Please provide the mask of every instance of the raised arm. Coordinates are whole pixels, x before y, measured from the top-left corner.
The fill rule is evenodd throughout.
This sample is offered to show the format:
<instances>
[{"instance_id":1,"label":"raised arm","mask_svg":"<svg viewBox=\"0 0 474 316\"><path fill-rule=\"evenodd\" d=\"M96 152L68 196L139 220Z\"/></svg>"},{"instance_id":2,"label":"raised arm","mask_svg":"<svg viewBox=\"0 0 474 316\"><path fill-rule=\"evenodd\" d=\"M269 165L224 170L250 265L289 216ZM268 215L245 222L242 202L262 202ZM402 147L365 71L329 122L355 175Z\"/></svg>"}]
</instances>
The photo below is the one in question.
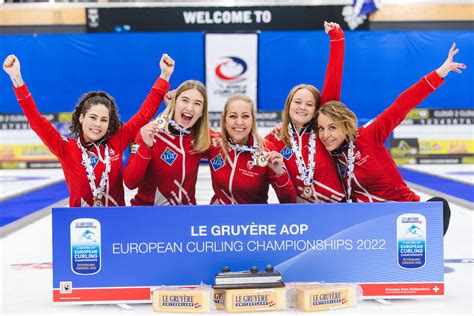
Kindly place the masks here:
<instances>
[{"instance_id":1,"label":"raised arm","mask_svg":"<svg viewBox=\"0 0 474 316\"><path fill-rule=\"evenodd\" d=\"M345 40L343 31L337 23L329 22L324 21L325 32L330 36L330 52L325 77L324 83L321 94L321 100L320 102L321 106L328 101L335 100L339 101L341 92L344 57Z\"/></svg>"},{"instance_id":2,"label":"raised arm","mask_svg":"<svg viewBox=\"0 0 474 316\"><path fill-rule=\"evenodd\" d=\"M158 124L155 122L151 122L141 128L134 141L134 144L132 148L131 154L123 175L125 185L130 189L136 189L143 180L147 169L152 159L154 140L154 133L159 132Z\"/></svg>"},{"instance_id":3,"label":"raised arm","mask_svg":"<svg viewBox=\"0 0 474 316\"><path fill-rule=\"evenodd\" d=\"M3 63L3 69L10 77L13 84L17 100L31 127L34 131L53 154L59 158L63 157L65 153L63 146L64 142L62 136L48 120L40 114L30 92L25 84L24 84L21 73L21 68L19 59L14 55L9 55Z\"/></svg>"},{"instance_id":4,"label":"raised arm","mask_svg":"<svg viewBox=\"0 0 474 316\"><path fill-rule=\"evenodd\" d=\"M142 126L146 124L152 119L169 88L169 80L174 70L175 64L174 60L166 54L163 55L160 61L161 76L157 79L148 95L138 112L126 123L125 123L120 132L121 134L121 147L122 151L125 150L134 138Z\"/></svg>"},{"instance_id":5,"label":"raised arm","mask_svg":"<svg viewBox=\"0 0 474 316\"><path fill-rule=\"evenodd\" d=\"M453 57L459 52L454 42L447 56L447 58L441 66L436 70L426 75L413 85L402 93L383 113L378 116L374 122L366 126L367 132L371 130L374 133L373 137L377 142L382 143L386 140L391 133L405 118L409 111L413 109L417 106L428 96L444 83L444 79L452 70L460 74L462 69L466 69L466 65L453 61Z\"/></svg>"}]
</instances>

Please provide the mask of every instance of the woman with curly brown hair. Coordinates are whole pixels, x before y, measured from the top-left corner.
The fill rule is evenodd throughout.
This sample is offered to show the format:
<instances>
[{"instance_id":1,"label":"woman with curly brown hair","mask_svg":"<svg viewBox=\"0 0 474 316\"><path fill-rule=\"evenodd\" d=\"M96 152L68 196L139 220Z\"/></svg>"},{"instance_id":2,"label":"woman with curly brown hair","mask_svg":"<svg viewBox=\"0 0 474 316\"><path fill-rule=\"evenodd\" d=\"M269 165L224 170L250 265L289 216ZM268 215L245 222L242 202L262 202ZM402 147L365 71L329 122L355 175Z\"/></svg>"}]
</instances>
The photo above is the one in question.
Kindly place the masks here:
<instances>
[{"instance_id":1,"label":"woman with curly brown hair","mask_svg":"<svg viewBox=\"0 0 474 316\"><path fill-rule=\"evenodd\" d=\"M17 57L13 55L8 56L3 63L3 68L10 77L12 81L17 99L32 128L48 148L60 161L70 193L69 205L73 207L88 206L125 206L122 174L122 153L130 144L141 127L146 124L152 119L169 87L168 81L174 70L174 60L164 53L160 61L161 74L154 84L151 90L138 112L126 123L122 124L118 116L118 109L114 100L111 96L102 91L85 93L80 99L72 116L71 137L63 137L46 118L40 114L32 97L21 76L20 63Z\"/></svg>"}]
</instances>

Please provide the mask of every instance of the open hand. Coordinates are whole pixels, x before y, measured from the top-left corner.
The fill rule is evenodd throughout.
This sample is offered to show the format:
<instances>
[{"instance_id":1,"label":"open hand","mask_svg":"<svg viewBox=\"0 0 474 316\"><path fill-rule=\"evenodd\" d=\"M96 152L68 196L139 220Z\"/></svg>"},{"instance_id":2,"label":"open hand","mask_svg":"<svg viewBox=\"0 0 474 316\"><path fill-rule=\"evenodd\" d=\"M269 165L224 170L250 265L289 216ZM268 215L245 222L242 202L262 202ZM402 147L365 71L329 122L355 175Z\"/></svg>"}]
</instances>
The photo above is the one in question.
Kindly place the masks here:
<instances>
[{"instance_id":1,"label":"open hand","mask_svg":"<svg viewBox=\"0 0 474 316\"><path fill-rule=\"evenodd\" d=\"M458 73L462 73L461 69L465 69L467 68L465 64L456 62L453 61L453 57L460 51L457 47L456 49L456 42L455 44L454 42L449 51L447 59L445 61L436 71L441 78L442 78L446 77L449 73L450 71L454 71Z\"/></svg>"}]
</instances>

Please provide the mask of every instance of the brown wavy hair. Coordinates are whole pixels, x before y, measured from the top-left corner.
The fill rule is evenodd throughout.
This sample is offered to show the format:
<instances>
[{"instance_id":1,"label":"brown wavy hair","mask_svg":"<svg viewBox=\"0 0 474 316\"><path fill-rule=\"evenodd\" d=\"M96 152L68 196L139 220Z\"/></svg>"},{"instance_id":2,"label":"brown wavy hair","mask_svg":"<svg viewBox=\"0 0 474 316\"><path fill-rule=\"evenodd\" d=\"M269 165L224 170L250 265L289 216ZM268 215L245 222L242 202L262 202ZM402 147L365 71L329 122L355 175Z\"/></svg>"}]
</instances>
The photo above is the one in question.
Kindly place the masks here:
<instances>
[{"instance_id":1,"label":"brown wavy hair","mask_svg":"<svg viewBox=\"0 0 474 316\"><path fill-rule=\"evenodd\" d=\"M315 99L315 115L320 106L320 92L315 86L307 84L301 84L292 88L286 100L285 105L283 112L283 121L280 133L282 139L288 146L290 143L290 137L288 131L288 125L291 121L289 112L291 103L293 100L295 93L302 89L306 89L312 94ZM313 127L316 131L317 122L313 118Z\"/></svg>"},{"instance_id":2,"label":"brown wavy hair","mask_svg":"<svg viewBox=\"0 0 474 316\"><path fill-rule=\"evenodd\" d=\"M112 136L117 133L119 129L123 124L119 117L118 113L118 109L116 104L114 98L107 93L103 91L92 91L82 95L79 100L72 115L71 124L70 128L71 132L70 135L73 137L78 137L82 132L82 125L79 119L81 114L85 115L90 108L94 105L103 104L109 111L109 124L108 129L104 137L107 138Z\"/></svg>"},{"instance_id":3,"label":"brown wavy hair","mask_svg":"<svg viewBox=\"0 0 474 316\"><path fill-rule=\"evenodd\" d=\"M358 130L357 126L358 122L356 115L344 104L338 101L329 101L323 104L320 108L316 114L316 123L320 114L323 114L331 118L342 130L346 136L346 139L353 142L358 134Z\"/></svg>"}]
</instances>

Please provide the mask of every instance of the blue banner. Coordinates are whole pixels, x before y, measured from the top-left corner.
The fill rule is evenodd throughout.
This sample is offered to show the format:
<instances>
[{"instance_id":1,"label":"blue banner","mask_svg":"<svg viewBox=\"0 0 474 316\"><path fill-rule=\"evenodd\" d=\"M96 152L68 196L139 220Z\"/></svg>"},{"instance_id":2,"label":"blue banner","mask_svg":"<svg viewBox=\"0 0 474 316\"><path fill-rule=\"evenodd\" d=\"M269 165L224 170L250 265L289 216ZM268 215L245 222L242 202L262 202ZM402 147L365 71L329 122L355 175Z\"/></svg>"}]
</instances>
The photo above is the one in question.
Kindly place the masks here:
<instances>
[{"instance_id":1,"label":"blue banner","mask_svg":"<svg viewBox=\"0 0 474 316\"><path fill-rule=\"evenodd\" d=\"M441 289L411 295L443 295L443 224L441 203L428 203L320 204L197 206L86 208L69 208L53 209L53 296L55 302L116 300L135 301L131 296L108 297L80 296L86 289L145 289L140 300L149 300L149 288L162 285L197 285L201 283L213 284L214 276L224 266L229 266L232 271L248 270L252 266L263 268L269 263L282 273L284 282L324 282L328 283L351 282L370 285L389 284L429 284ZM387 293L369 288L365 296L411 296L408 292Z\"/></svg>"}]
</instances>

